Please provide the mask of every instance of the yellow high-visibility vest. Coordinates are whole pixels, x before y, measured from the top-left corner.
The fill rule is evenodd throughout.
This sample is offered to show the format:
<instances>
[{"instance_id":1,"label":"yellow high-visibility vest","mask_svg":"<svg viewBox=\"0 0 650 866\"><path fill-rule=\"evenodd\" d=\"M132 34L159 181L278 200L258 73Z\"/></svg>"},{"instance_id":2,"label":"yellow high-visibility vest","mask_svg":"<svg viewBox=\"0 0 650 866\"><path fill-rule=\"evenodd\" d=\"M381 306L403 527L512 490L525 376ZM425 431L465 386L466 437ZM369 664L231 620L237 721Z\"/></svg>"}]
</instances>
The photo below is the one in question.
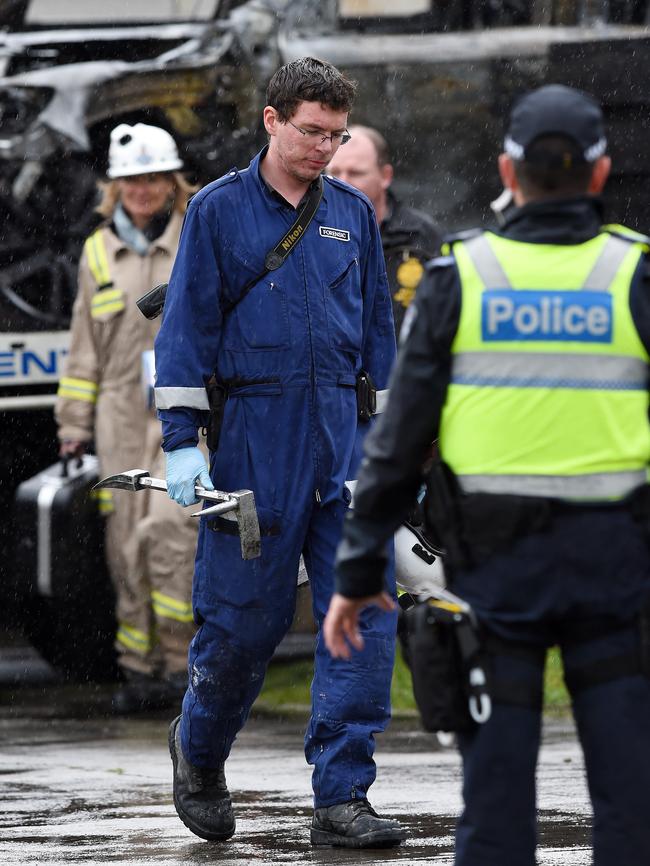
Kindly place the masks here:
<instances>
[{"instance_id":1,"label":"yellow high-visibility vest","mask_svg":"<svg viewBox=\"0 0 650 866\"><path fill-rule=\"evenodd\" d=\"M451 380L441 420L440 450L465 492L505 493L584 500L619 499L647 480L650 451L648 355L637 333L629 307L630 286L649 239L618 229L604 231L582 244L565 246L516 242L488 232L452 244L462 289L462 303L458 330L453 343Z\"/></svg>"}]
</instances>

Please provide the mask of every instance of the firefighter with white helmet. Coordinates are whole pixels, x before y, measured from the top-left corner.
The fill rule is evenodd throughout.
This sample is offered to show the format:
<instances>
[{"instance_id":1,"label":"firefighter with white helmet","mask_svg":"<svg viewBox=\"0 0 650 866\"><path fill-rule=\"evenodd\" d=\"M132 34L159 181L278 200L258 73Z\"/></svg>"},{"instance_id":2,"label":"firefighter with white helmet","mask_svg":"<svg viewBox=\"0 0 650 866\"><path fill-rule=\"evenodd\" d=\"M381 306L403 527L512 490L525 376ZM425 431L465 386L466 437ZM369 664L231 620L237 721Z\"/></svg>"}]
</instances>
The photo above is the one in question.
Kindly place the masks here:
<instances>
[{"instance_id":1,"label":"firefighter with white helmet","mask_svg":"<svg viewBox=\"0 0 650 866\"><path fill-rule=\"evenodd\" d=\"M184 211L192 189L179 172L183 164L172 136L165 130L142 123L119 125L111 132L106 183L101 184L102 198L98 210L105 220L86 241L79 267L79 288L73 311L70 348L65 375L61 378L56 409L61 456L72 458L81 455L93 441L103 475L110 475L129 467L147 466L155 475L160 453L161 431L147 393L152 381L152 349L158 323L143 318L134 301L153 286L168 279L177 248ZM103 490L98 505L106 517L107 557L117 596L117 645L120 667L126 679L113 699L117 712L128 712L167 704L185 690L186 650L194 631L190 600L196 528L186 514L165 498Z\"/></svg>"}]
</instances>

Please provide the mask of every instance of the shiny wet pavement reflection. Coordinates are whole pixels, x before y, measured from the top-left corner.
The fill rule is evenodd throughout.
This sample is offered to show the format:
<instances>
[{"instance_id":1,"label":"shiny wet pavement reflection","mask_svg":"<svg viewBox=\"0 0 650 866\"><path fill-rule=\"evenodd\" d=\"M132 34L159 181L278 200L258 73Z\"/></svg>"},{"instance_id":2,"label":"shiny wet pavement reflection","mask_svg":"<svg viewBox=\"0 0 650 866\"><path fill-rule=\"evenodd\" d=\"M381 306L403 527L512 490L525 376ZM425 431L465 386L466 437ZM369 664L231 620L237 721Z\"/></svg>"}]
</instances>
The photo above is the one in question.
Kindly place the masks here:
<instances>
[{"instance_id":1,"label":"shiny wet pavement reflection","mask_svg":"<svg viewBox=\"0 0 650 866\"><path fill-rule=\"evenodd\" d=\"M238 739L226 769L237 813L237 833L229 843L206 843L196 838L177 820L171 798L171 767L166 742L168 718L162 715L143 719L114 719L101 714L107 698L100 690L48 686L6 695L0 712L0 864L156 864L217 863L227 866L258 864L422 863L452 864L453 828L460 805L460 765L454 749L442 749L433 737L418 731L416 721L399 721L377 742L378 781L372 789L371 801L378 811L400 818L409 828L409 840L398 849L363 852L311 848L308 827L311 815L310 772L301 753L304 720L253 718ZM539 767L540 866L582 866L592 861L589 849L590 817L581 759L572 729L565 723L548 723Z\"/></svg>"}]
</instances>

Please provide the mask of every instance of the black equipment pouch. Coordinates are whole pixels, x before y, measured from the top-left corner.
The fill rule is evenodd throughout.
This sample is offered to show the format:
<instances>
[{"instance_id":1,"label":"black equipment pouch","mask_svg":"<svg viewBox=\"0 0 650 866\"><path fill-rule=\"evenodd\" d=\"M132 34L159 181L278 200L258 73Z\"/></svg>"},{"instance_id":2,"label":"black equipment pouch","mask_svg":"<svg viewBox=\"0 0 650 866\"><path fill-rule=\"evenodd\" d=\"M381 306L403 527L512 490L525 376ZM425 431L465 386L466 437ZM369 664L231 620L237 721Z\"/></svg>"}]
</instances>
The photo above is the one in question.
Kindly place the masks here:
<instances>
[{"instance_id":1,"label":"black equipment pouch","mask_svg":"<svg viewBox=\"0 0 650 866\"><path fill-rule=\"evenodd\" d=\"M376 412L376 396L377 390L370 374L366 370L361 370L357 376L356 381L357 416L359 421L367 423Z\"/></svg>"},{"instance_id":2,"label":"black equipment pouch","mask_svg":"<svg viewBox=\"0 0 650 866\"><path fill-rule=\"evenodd\" d=\"M148 319L152 320L159 317L163 310L168 283L162 283L153 288L135 302L142 314Z\"/></svg>"},{"instance_id":3,"label":"black equipment pouch","mask_svg":"<svg viewBox=\"0 0 650 866\"><path fill-rule=\"evenodd\" d=\"M407 628L410 663L414 694L425 730L430 731L466 732L487 721L491 714L491 703L483 649L474 617L465 606L446 601L431 599L424 603L415 605L405 612Z\"/></svg>"},{"instance_id":4,"label":"black equipment pouch","mask_svg":"<svg viewBox=\"0 0 650 866\"><path fill-rule=\"evenodd\" d=\"M206 442L210 451L216 451L219 441L223 420L225 410L225 406L228 394L226 388L212 377L206 386L209 406L209 421L207 427Z\"/></svg>"}]
</instances>

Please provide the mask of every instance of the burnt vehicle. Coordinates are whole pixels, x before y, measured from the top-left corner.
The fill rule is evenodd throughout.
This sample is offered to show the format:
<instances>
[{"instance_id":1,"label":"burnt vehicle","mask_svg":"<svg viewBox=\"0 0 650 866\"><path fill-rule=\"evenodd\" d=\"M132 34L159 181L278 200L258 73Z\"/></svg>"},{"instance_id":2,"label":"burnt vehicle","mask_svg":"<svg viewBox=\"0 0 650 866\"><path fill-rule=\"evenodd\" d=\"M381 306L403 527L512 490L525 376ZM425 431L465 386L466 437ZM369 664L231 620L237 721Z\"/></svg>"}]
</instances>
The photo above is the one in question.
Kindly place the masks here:
<instances>
[{"instance_id":1,"label":"burnt vehicle","mask_svg":"<svg viewBox=\"0 0 650 866\"><path fill-rule=\"evenodd\" d=\"M614 168L607 190L608 218L641 230L650 230L650 202L644 181L650 173L646 155L650 118L650 4L645 0L508 0L499 3L488 0L406 0L400 4L383 0L343 0L310 4L306 3L290 5L277 39L283 62L310 53L334 63L359 82L353 120L381 128L390 145L396 170L395 190L409 202L429 213L439 225L453 231L494 219L488 204L501 193L494 161L502 144L504 120L514 99L524 91L548 83L564 83L593 93L604 107Z\"/></svg>"},{"instance_id":2,"label":"burnt vehicle","mask_svg":"<svg viewBox=\"0 0 650 866\"><path fill-rule=\"evenodd\" d=\"M608 187L609 218L642 230L650 228L645 145L649 133L650 37L647 2L636 0L459 0L233 0L167 0L156 5L145 0L0 0L0 503L6 519L0 523L0 599L6 620L20 623L41 651L71 675L98 676L102 667L91 663L113 639L106 587L90 586L81 572L75 597L44 597L37 587L16 581L11 563L14 534L8 517L17 484L56 461L56 432L51 409L68 339L69 316L76 288L76 265L84 238L94 226L95 183L104 173L109 131L119 123L147 122L172 132L191 176L200 184L246 162L264 138L260 122L266 84L278 64L309 54L334 62L359 83L354 120L381 128L389 141L396 167L395 191L448 229L461 229L493 218L489 204L500 192L494 167L508 107L517 94L546 82L564 82L592 92L605 105L615 172Z\"/></svg>"}]
</instances>

